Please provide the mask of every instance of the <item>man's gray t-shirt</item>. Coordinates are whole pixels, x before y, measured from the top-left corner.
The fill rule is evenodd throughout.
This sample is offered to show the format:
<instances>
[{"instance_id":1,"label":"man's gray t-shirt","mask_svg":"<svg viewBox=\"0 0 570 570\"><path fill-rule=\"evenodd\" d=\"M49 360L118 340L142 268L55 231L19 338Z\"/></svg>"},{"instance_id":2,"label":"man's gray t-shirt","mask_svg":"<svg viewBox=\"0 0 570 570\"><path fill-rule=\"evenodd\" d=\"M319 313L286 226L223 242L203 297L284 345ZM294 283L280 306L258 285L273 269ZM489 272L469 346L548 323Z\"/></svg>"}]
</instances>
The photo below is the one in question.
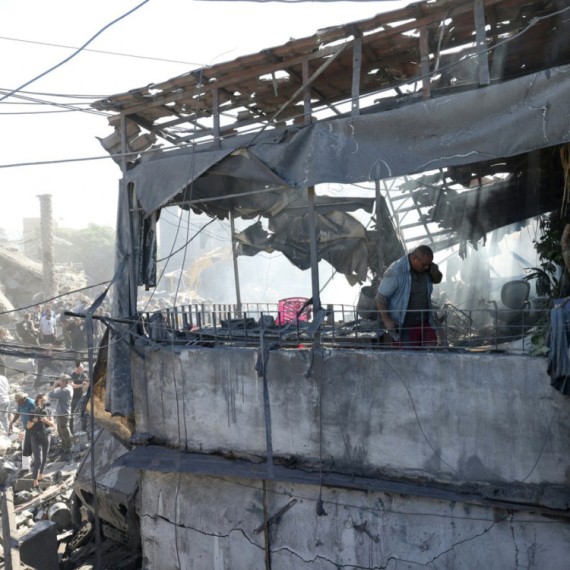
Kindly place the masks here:
<instances>
[{"instance_id":1,"label":"man's gray t-shirt","mask_svg":"<svg viewBox=\"0 0 570 570\"><path fill-rule=\"evenodd\" d=\"M53 390L48 393L48 397L52 400L57 400L56 411L56 415L69 415L71 412L71 403L73 395L73 391L72 387L68 384L65 388L61 388L60 390Z\"/></svg>"},{"instance_id":2,"label":"man's gray t-shirt","mask_svg":"<svg viewBox=\"0 0 570 570\"><path fill-rule=\"evenodd\" d=\"M428 273L424 272L419 273L415 271L411 270L411 290L404 325L416 325L421 323L429 318L429 313L419 311L427 311L429 308L428 289L427 285Z\"/></svg>"}]
</instances>

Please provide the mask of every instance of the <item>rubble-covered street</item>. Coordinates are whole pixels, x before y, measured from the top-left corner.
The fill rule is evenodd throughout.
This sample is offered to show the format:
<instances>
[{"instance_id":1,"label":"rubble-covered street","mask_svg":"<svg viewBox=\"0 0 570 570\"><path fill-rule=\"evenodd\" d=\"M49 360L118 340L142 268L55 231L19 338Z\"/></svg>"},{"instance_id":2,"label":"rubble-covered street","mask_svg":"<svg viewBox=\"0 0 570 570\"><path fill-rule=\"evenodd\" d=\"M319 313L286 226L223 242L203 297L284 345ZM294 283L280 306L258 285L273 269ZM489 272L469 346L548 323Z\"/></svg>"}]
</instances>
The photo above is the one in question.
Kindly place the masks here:
<instances>
[{"instance_id":1,"label":"rubble-covered street","mask_svg":"<svg viewBox=\"0 0 570 570\"><path fill-rule=\"evenodd\" d=\"M6 565L6 546L0 532L0 568L32 568L42 570L60 569L65 570L78 569L87 570L93 568L95 555L94 519L92 509L82 503L76 489L91 489L89 477L91 443L89 433L77 430L73 435L71 453L68 459L62 460L61 445L57 435L53 436L43 478L39 483L39 489L33 488L32 470L22 469L22 443L23 433L21 422L17 421L12 434L8 435L0 428L0 486L8 498L13 498L13 515L9 531L11 537L17 541L22 566ZM111 538L113 529L108 526L102 529L101 556L103 568L137 569L141 567L140 549L124 543L119 532ZM17 372L9 376L11 401L14 394L22 392L32 394L38 391L35 374ZM31 361L24 359L17 360L9 358L7 364L13 367L31 368ZM95 441L111 437L96 426ZM2 527L6 533L6 522L2 509Z\"/></svg>"}]
</instances>

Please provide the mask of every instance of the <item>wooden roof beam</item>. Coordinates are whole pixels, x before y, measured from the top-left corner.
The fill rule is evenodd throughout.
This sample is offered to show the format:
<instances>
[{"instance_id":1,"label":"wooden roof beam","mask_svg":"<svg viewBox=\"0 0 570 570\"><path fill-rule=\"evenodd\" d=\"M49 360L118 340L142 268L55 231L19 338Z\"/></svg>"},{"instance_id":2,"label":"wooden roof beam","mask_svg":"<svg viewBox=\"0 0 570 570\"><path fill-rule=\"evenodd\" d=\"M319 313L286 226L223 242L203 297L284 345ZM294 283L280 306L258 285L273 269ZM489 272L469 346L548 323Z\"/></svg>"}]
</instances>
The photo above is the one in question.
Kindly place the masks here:
<instances>
[{"instance_id":1,"label":"wooden roof beam","mask_svg":"<svg viewBox=\"0 0 570 570\"><path fill-rule=\"evenodd\" d=\"M270 63L278 63L283 62L283 58L281 58L272 52L270 48L262 51L267 57ZM303 80L302 75L292 68L288 66L284 66L282 69L288 73L292 77L296 79L299 84L303 84ZM318 89L313 87L311 91L319 100L324 101L327 99ZM331 105L330 109L337 114L340 115L340 111Z\"/></svg>"}]
</instances>

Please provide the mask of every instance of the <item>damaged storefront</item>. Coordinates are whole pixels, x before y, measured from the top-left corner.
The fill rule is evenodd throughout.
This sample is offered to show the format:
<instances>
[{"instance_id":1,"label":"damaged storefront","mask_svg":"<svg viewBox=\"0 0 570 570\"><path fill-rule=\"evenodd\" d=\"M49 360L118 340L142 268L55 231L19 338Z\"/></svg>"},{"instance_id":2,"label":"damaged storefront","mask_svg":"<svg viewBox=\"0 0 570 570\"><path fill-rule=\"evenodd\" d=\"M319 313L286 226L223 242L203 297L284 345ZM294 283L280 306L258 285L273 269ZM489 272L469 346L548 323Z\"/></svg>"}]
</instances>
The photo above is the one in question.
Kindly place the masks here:
<instances>
[{"instance_id":1,"label":"damaged storefront","mask_svg":"<svg viewBox=\"0 0 570 570\"><path fill-rule=\"evenodd\" d=\"M428 353L385 350L376 318L361 316L366 307L338 308L322 299L317 264L323 259L352 284L376 287L387 266L409 252L405 230L416 226L434 252L458 245L461 256L495 231L559 208L566 198L567 164L560 158L569 143L570 39L567 7L557 2L492 0L422 2L371 19L322 30L318 34L97 102L95 108L116 113L109 121L115 132L101 141L122 168L117 231L117 277L106 374L99 375L107 422L119 416L134 448L116 464L140 470L140 534L146 568L297 568L347 566L431 565L502 568L515 561L533 568L564 568L568 543L567 436L568 408L549 384L545 360L529 358L524 341L545 314L527 310L528 298L513 306L479 309L493 325L480 354L465 350L477 322L474 310L445 309L438 331L441 350ZM231 222L234 269L240 257L279 251L299 269L310 269L312 299L298 299L285 320L285 308L244 302L236 269L236 305L197 303L151 312L138 298L162 281L156 231L164 208L171 207ZM368 184L369 197L327 196L318 190L325 183ZM501 345L519 335L524 356L505 355ZM392 183L408 202L398 208L385 186ZM403 209L417 212L417 221L402 224ZM367 227L354 214L358 210L374 218ZM246 228L235 232L235 220L247 220ZM516 335L501 332L503 326L516 328Z\"/></svg>"}]
</instances>

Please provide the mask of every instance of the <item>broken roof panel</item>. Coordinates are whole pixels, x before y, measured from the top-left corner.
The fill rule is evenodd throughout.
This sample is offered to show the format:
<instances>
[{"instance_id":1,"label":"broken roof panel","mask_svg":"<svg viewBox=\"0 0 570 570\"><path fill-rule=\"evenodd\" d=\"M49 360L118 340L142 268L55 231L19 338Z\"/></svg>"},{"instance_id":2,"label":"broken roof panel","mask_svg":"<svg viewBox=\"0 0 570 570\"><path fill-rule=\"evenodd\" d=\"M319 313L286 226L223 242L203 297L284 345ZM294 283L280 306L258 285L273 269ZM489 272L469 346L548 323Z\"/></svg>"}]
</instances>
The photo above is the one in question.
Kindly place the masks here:
<instances>
[{"instance_id":1,"label":"broken roof panel","mask_svg":"<svg viewBox=\"0 0 570 570\"><path fill-rule=\"evenodd\" d=\"M560 144L570 140L570 119L566 110L567 95L570 90L570 65L520 78L482 90L465 92L448 98L431 100L384 113L317 123L296 133L286 141L252 145L245 154L259 159L243 161L238 171L232 173L231 169L223 172L224 192L230 199L232 194L251 190L251 181L261 177L259 189L271 185L271 177L264 178L260 171L273 173L275 179L292 188L301 188L327 182L353 183L374 180L523 154L532 150ZM207 165L223 164L232 150L195 152L188 150L151 156L129 172L126 178L134 184L137 195L147 214L164 205L194 181L197 189L201 187L198 176L207 170ZM196 162L205 167L192 167L192 154ZM216 191L215 185L207 184L212 193Z\"/></svg>"},{"instance_id":2,"label":"broken roof panel","mask_svg":"<svg viewBox=\"0 0 570 570\"><path fill-rule=\"evenodd\" d=\"M175 144L183 144L195 140L222 140L224 136L233 136L239 128L261 128L289 99L295 102L284 109L279 117L280 122L306 124L307 107L303 107L303 84L319 69L319 75L312 77L310 92L312 112L324 109L326 118L351 113L347 103L358 99L359 113L374 111L380 102L383 108L413 101L419 86L426 97L440 97L459 90L479 88L482 70L488 69L488 82L499 82L570 62L570 22L563 4L544 0L484 0L474 3L470 0L439 0L435 2L415 3L405 8L368 19L322 30L315 35L210 67L195 70L169 80L113 96L93 104L98 109L124 113L132 121ZM183 132L179 130L182 125L194 125L196 110L200 127ZM375 93L380 99L362 98ZM222 113L219 126L213 119ZM481 35L477 46L476 33Z\"/></svg>"}]
</instances>

